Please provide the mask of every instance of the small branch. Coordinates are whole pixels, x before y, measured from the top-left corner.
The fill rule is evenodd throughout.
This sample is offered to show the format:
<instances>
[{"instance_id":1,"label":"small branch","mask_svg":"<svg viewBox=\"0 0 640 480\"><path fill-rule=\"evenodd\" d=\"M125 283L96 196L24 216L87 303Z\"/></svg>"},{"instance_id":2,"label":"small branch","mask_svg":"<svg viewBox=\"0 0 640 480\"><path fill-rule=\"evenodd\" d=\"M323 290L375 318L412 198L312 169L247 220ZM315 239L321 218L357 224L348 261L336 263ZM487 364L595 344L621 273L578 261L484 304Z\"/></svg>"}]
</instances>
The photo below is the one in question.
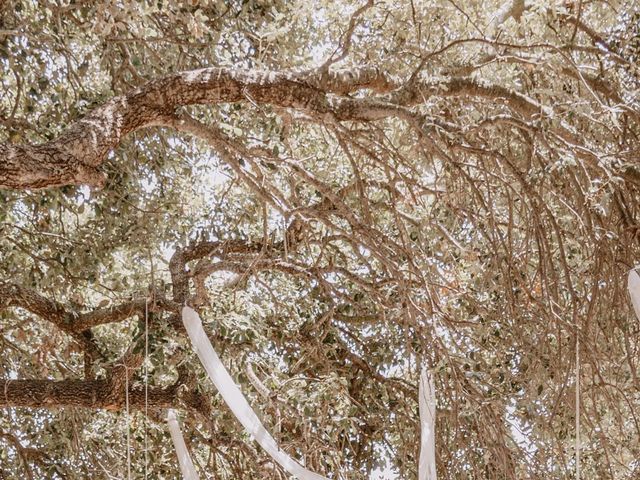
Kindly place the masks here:
<instances>
[{"instance_id":1,"label":"small branch","mask_svg":"<svg viewBox=\"0 0 640 480\"><path fill-rule=\"evenodd\" d=\"M180 305L170 300L155 298L147 303L147 299L139 299L105 308L93 310L89 312L78 315L73 321L70 327L75 331L84 331L99 325L110 323L117 323L137 315L143 315L145 310L145 305L148 305L149 312L167 311L176 313L180 311Z\"/></svg>"},{"instance_id":2,"label":"small branch","mask_svg":"<svg viewBox=\"0 0 640 480\"><path fill-rule=\"evenodd\" d=\"M508 0L493 14L489 23L489 30L495 30L509 19L513 17L516 22L519 22L522 15L525 9L525 4L524 0Z\"/></svg>"},{"instance_id":3,"label":"small branch","mask_svg":"<svg viewBox=\"0 0 640 480\"><path fill-rule=\"evenodd\" d=\"M356 10L352 15L347 30L342 37L341 44L339 48L325 62L320 68L321 71L328 72L329 67L333 64L342 61L348 54L350 50L352 42L352 37L357 24L357 20L363 13L374 5L373 0L367 0L366 4ZM336 55L339 50L340 53L337 57Z\"/></svg>"},{"instance_id":4,"label":"small branch","mask_svg":"<svg viewBox=\"0 0 640 480\"><path fill-rule=\"evenodd\" d=\"M27 478L32 480L34 477L30 465L30 459L36 457L42 457L46 458L47 456L45 453L33 448L24 447L16 436L12 434L8 433L0 433L0 438L3 438L13 445L22 461L27 474Z\"/></svg>"},{"instance_id":5,"label":"small branch","mask_svg":"<svg viewBox=\"0 0 640 480\"><path fill-rule=\"evenodd\" d=\"M561 13L559 16L564 20L574 25L575 29L584 32L593 42L593 43L603 48L608 53L614 57L619 63L626 64L630 62L622 57L610 43L605 40L603 36L583 22L577 17L573 15L565 14Z\"/></svg>"}]
</instances>

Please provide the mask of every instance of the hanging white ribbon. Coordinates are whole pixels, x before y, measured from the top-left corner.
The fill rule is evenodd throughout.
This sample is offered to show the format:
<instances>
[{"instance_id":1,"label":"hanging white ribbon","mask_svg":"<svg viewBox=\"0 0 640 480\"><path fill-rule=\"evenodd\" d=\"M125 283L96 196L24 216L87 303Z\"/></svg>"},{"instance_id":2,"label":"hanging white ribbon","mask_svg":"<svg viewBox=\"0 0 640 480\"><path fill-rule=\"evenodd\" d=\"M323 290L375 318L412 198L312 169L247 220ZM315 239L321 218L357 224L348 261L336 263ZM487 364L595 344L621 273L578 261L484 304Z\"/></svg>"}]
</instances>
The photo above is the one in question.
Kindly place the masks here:
<instances>
[{"instance_id":1,"label":"hanging white ribbon","mask_svg":"<svg viewBox=\"0 0 640 480\"><path fill-rule=\"evenodd\" d=\"M183 437L174 411L170 409L167 414L167 422L177 455L180 468L184 480L199 480L198 476Z\"/></svg>"},{"instance_id":2,"label":"hanging white ribbon","mask_svg":"<svg viewBox=\"0 0 640 480\"><path fill-rule=\"evenodd\" d=\"M432 377L424 366L421 372L419 383L419 409L421 429L421 443L418 473L418 480L436 480L435 434L436 401L435 394L435 390Z\"/></svg>"},{"instance_id":3,"label":"hanging white ribbon","mask_svg":"<svg viewBox=\"0 0 640 480\"><path fill-rule=\"evenodd\" d=\"M186 305L182 310L182 316L183 322L193 346L205 369L224 400L232 412L248 432L254 437L257 442L284 470L302 480L328 480L327 478L308 470L280 449L274 438L270 435L244 396L227 371L211 344L204 330L198 313Z\"/></svg>"},{"instance_id":4,"label":"hanging white ribbon","mask_svg":"<svg viewBox=\"0 0 640 480\"><path fill-rule=\"evenodd\" d=\"M629 272L628 279L628 288L631 299L637 318L640 320L640 277L634 268Z\"/></svg>"}]
</instances>

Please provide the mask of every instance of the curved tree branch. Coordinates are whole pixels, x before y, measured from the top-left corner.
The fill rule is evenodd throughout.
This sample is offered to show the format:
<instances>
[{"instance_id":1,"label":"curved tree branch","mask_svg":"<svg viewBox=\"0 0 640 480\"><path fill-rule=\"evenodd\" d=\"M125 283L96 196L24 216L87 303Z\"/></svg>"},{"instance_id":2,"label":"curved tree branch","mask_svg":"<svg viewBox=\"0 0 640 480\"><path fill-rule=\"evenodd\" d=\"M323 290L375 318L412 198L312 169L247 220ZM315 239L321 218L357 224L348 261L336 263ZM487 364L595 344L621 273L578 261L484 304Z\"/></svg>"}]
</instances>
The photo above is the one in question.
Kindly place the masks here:
<instances>
[{"instance_id":1,"label":"curved tree branch","mask_svg":"<svg viewBox=\"0 0 640 480\"><path fill-rule=\"evenodd\" d=\"M9 307L20 307L55 325L61 330L72 335L79 334L96 326L110 323L114 323L122 321L144 312L146 299L136 299L116 305L104 308L98 308L84 313L80 313L42 295L31 289L9 282L0 282L0 310ZM147 304L150 312L162 311L177 312L180 308L179 304L160 298L155 298Z\"/></svg>"},{"instance_id":2,"label":"curved tree branch","mask_svg":"<svg viewBox=\"0 0 640 480\"><path fill-rule=\"evenodd\" d=\"M317 114L326 114L334 111L325 93L337 92L343 94L363 88L386 91L395 85L387 75L375 68L354 69L321 75L317 72L281 72L240 71L224 68L207 68L174 74L152 82L127 94L113 98L73 124L55 140L41 145L17 145L0 143L0 187L37 189L76 184L84 184L100 187L105 179L99 168L108 152L116 147L125 135L140 128L156 126L158 119L182 106L201 104L233 103L250 99L255 102L312 111ZM348 117L349 112L345 111L341 114Z\"/></svg>"},{"instance_id":3,"label":"curved tree branch","mask_svg":"<svg viewBox=\"0 0 640 480\"><path fill-rule=\"evenodd\" d=\"M24 145L0 144L0 188L35 189L80 184L101 187L105 177L99 168L110 151L116 148L125 135L141 128L156 126L171 126L167 121L179 107L200 104L215 104L241 102L250 99L252 103L273 105L306 112L321 120L366 122L391 117L406 118L410 113L403 107L419 104L432 95L455 96L478 96L503 102L510 108L526 117L544 113L544 107L525 95L505 87L459 77L441 79L435 82L417 81L403 85L378 68L356 68L336 71L276 72L242 71L225 68L209 68L173 74L150 83L127 94L113 98L73 124L55 140L41 145ZM379 93L392 92L378 97L352 98L344 95L362 89L369 89Z\"/></svg>"}]
</instances>

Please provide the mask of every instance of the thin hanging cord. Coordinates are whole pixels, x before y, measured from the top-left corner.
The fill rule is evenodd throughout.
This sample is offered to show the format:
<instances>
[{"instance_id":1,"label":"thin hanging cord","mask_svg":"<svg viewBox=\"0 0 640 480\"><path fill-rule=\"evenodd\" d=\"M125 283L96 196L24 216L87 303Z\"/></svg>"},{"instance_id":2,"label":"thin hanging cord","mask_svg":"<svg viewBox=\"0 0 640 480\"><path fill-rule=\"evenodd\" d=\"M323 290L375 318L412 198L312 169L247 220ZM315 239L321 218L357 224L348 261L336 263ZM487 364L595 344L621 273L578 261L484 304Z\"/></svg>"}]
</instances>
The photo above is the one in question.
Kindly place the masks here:
<instances>
[{"instance_id":1,"label":"thin hanging cord","mask_svg":"<svg viewBox=\"0 0 640 480\"><path fill-rule=\"evenodd\" d=\"M144 371L145 393L145 407L144 405L145 413L144 447L145 463L145 480L148 478L148 362L149 356L148 333L148 297L145 301L145 348Z\"/></svg>"},{"instance_id":2,"label":"thin hanging cord","mask_svg":"<svg viewBox=\"0 0 640 480\"><path fill-rule=\"evenodd\" d=\"M575 447L576 453L576 480L580 480L580 358L579 351L580 349L579 332L577 332L576 337L576 388L575 392L576 412L576 443Z\"/></svg>"},{"instance_id":3,"label":"thin hanging cord","mask_svg":"<svg viewBox=\"0 0 640 480\"><path fill-rule=\"evenodd\" d=\"M145 299L145 347L144 370L144 381L145 401L144 410L145 414L144 435L145 480L148 480L148 427L149 423L148 406L148 384L149 362L149 336L148 323L149 313L148 309L149 301L149 293ZM150 271L151 281L150 295L153 295L153 300L155 297L155 271L154 267L153 256L149 250Z\"/></svg>"},{"instance_id":4,"label":"thin hanging cord","mask_svg":"<svg viewBox=\"0 0 640 480\"><path fill-rule=\"evenodd\" d=\"M126 427L127 425L126 434L127 462L127 476L128 480L131 480L131 468L130 429L130 421L129 398L129 390L128 371L126 363L124 366L125 370L125 395L126 417Z\"/></svg>"}]
</instances>

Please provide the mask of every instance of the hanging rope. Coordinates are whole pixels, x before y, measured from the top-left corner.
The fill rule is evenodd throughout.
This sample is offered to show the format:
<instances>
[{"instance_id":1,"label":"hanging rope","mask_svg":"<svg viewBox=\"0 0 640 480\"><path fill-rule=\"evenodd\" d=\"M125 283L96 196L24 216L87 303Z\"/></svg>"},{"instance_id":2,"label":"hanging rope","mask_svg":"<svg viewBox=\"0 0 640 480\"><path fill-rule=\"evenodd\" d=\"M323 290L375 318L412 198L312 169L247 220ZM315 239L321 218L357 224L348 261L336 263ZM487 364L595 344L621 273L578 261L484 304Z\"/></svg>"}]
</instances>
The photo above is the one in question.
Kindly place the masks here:
<instances>
[{"instance_id":1,"label":"hanging rope","mask_svg":"<svg viewBox=\"0 0 640 480\"><path fill-rule=\"evenodd\" d=\"M576 480L580 480L580 450L581 446L580 435L580 357L579 352L580 348L579 331L577 331L576 336L576 388L575 392L576 412L576 443L575 447L576 455Z\"/></svg>"},{"instance_id":2,"label":"hanging rope","mask_svg":"<svg viewBox=\"0 0 640 480\"><path fill-rule=\"evenodd\" d=\"M130 419L129 396L129 391L128 368L125 362L124 368L125 370L125 400L126 422L126 444L127 456L126 454L127 462L127 479L131 480L131 460L130 437Z\"/></svg>"},{"instance_id":3,"label":"hanging rope","mask_svg":"<svg viewBox=\"0 0 640 480\"><path fill-rule=\"evenodd\" d=\"M148 329L148 297L145 300L145 347L144 370L144 389L145 397L144 410L145 414L144 437L145 474L145 480L148 478L148 418L148 376L149 354Z\"/></svg>"}]
</instances>

